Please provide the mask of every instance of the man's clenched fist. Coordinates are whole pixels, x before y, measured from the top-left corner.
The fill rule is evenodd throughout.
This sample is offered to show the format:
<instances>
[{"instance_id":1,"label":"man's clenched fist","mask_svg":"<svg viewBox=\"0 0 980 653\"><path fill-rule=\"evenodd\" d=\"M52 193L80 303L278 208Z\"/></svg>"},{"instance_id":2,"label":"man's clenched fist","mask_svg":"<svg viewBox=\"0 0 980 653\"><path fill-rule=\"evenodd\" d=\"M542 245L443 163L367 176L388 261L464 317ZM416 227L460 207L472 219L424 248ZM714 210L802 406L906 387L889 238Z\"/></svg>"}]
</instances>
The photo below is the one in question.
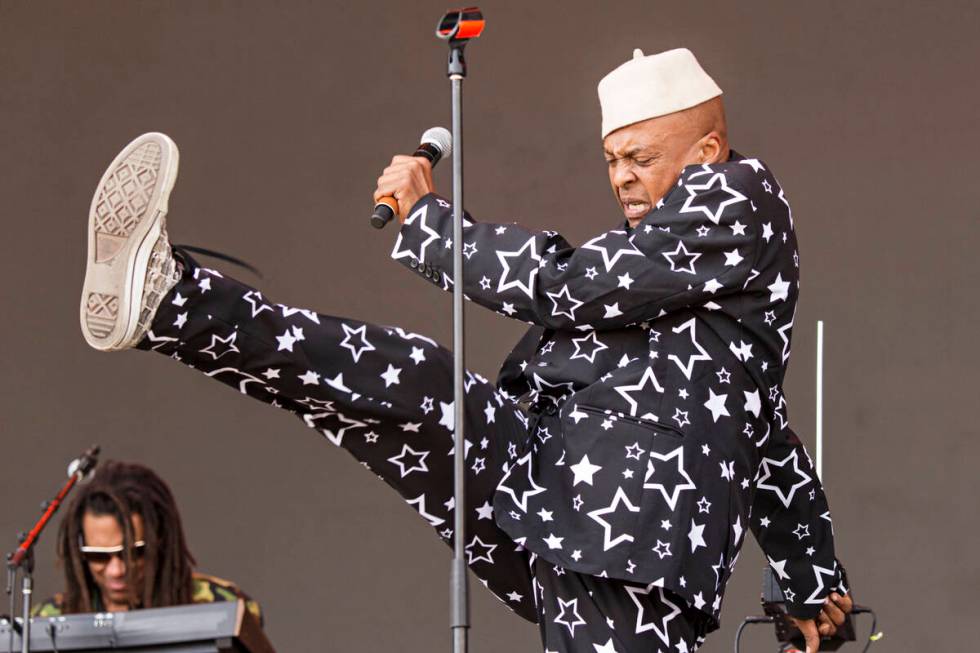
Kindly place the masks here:
<instances>
[{"instance_id":1,"label":"man's clenched fist","mask_svg":"<svg viewBox=\"0 0 980 653\"><path fill-rule=\"evenodd\" d=\"M412 206L423 196L434 191L431 165L425 158L403 155L396 155L378 178L374 198L375 204L381 197L394 197L398 204L398 219L403 222Z\"/></svg>"},{"instance_id":2,"label":"man's clenched fist","mask_svg":"<svg viewBox=\"0 0 980 653\"><path fill-rule=\"evenodd\" d=\"M807 620L791 618L804 636L806 643L806 653L816 653L819 649L820 637L833 635L838 627L844 623L845 615L853 610L853 603L850 595L842 595L834 592L825 600L823 608L816 620Z\"/></svg>"}]
</instances>

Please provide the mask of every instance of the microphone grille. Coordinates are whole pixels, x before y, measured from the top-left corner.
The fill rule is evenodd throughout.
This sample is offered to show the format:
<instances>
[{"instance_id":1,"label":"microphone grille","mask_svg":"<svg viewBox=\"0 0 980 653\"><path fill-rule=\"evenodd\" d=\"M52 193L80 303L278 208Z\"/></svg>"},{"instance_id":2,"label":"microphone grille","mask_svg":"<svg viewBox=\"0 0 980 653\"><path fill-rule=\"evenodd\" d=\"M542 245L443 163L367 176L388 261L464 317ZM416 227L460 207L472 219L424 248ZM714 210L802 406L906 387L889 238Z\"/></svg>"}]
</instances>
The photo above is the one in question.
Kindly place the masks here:
<instances>
[{"instance_id":1,"label":"microphone grille","mask_svg":"<svg viewBox=\"0 0 980 653\"><path fill-rule=\"evenodd\" d=\"M440 149L442 153L442 157L447 157L451 155L452 151L452 135L445 127L432 127L424 132L421 138L421 143L426 144L431 144Z\"/></svg>"}]
</instances>

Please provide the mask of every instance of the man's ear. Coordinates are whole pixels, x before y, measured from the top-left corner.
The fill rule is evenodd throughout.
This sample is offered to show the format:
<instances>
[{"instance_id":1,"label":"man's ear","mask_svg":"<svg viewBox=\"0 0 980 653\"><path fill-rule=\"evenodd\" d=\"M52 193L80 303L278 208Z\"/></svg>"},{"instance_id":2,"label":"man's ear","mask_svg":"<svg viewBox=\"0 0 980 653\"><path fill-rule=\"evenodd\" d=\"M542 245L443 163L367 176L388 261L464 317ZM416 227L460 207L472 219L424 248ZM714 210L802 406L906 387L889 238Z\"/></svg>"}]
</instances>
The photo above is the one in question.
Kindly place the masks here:
<instances>
[{"instance_id":1,"label":"man's ear","mask_svg":"<svg viewBox=\"0 0 980 653\"><path fill-rule=\"evenodd\" d=\"M711 131L701 139L698 145L698 154L702 163L711 164L719 162L723 152L721 137L716 131Z\"/></svg>"}]
</instances>

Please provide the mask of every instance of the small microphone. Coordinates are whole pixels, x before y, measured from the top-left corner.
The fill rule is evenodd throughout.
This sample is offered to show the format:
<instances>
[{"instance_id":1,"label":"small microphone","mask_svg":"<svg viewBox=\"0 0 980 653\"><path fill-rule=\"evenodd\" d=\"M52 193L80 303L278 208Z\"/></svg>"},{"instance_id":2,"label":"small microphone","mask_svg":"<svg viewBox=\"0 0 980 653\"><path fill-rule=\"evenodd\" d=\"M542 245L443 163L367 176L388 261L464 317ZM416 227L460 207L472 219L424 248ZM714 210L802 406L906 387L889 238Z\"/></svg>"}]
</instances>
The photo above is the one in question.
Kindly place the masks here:
<instances>
[{"instance_id":1,"label":"small microphone","mask_svg":"<svg viewBox=\"0 0 980 653\"><path fill-rule=\"evenodd\" d=\"M68 477L77 476L79 481L84 482L90 478L97 464L100 447L99 445L95 445L87 450L78 458L69 463L67 471Z\"/></svg>"},{"instance_id":2,"label":"small microphone","mask_svg":"<svg viewBox=\"0 0 980 653\"><path fill-rule=\"evenodd\" d=\"M445 156L449 156L452 152L452 137L449 131L442 127L433 127L424 132L419 146L413 154L413 156L427 159L433 168ZM391 197L381 197L376 204L371 219L371 226L380 229L393 219L398 209L397 199Z\"/></svg>"}]
</instances>

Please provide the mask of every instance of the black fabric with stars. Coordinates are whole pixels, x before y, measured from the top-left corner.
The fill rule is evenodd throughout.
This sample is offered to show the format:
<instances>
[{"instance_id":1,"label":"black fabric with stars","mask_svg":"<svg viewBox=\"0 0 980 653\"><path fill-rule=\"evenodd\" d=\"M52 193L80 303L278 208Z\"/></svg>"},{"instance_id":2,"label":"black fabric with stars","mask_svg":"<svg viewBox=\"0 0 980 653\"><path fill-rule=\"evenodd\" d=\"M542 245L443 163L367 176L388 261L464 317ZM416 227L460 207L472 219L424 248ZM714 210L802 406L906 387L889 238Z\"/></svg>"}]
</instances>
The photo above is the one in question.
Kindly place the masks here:
<instances>
[{"instance_id":1,"label":"black fabric with stars","mask_svg":"<svg viewBox=\"0 0 980 653\"><path fill-rule=\"evenodd\" d=\"M555 232L532 232L516 224L488 224L467 217L464 225L465 295L496 313L535 324L505 363L498 385L510 400L529 400L541 417L527 449L516 456L495 497L496 520L518 543L555 564L586 574L662 585L717 620L724 590L747 530L753 530L789 599L790 614L813 618L832 589L843 589L826 499L808 454L789 425L782 389L799 289L799 261L791 209L776 179L762 162L733 153L726 164L686 166L672 191L633 230L625 223L574 248ZM415 205L400 231L392 256L444 289L451 289L451 209L448 201L430 193Z\"/></svg>"},{"instance_id":2,"label":"black fabric with stars","mask_svg":"<svg viewBox=\"0 0 980 653\"><path fill-rule=\"evenodd\" d=\"M469 567L497 597L524 618L540 623L546 651L692 650L717 623L724 589L748 529L754 531L796 616L813 617L831 590L844 590L826 500L807 453L788 424L782 388L798 291L798 260L791 213L778 183L761 162L736 156L729 163L685 168L676 186L634 230L624 224L573 249L558 234L467 220L465 292L471 300L533 325L505 362L496 385L470 372L466 381L467 551ZM398 492L450 544L452 540L452 355L426 336L271 303L263 294L179 255L185 265L182 279L164 300L141 347L165 353L248 395L294 413L335 445L342 446ZM451 287L450 210L446 200L429 194L416 205L400 231L392 256L447 290Z\"/></svg>"},{"instance_id":3,"label":"black fabric with stars","mask_svg":"<svg viewBox=\"0 0 980 653\"><path fill-rule=\"evenodd\" d=\"M275 304L259 292L198 264L179 251L184 276L159 307L150 332L138 347L166 354L249 396L294 413L331 443L347 450L394 489L429 523L449 546L453 541L453 422L451 354L426 336ZM708 619L672 593L654 585L599 578L568 571L525 550L494 522L493 496L510 462L526 447L528 415L480 375L466 375L467 418L466 466L466 556L472 572L509 608L538 626L544 649L553 653L621 653L666 649L693 652L709 629Z\"/></svg>"}]
</instances>

